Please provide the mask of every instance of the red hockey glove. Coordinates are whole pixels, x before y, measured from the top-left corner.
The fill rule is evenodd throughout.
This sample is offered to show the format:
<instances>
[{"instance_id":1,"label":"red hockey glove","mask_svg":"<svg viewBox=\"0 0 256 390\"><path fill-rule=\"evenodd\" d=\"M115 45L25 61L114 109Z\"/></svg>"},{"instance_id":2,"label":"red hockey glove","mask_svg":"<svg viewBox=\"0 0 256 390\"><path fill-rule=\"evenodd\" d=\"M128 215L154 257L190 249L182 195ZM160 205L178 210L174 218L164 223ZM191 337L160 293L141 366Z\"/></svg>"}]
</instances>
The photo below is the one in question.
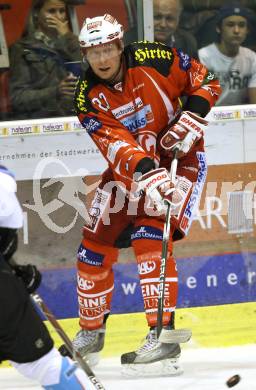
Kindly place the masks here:
<instances>
[{"instance_id":1,"label":"red hockey glove","mask_svg":"<svg viewBox=\"0 0 256 390\"><path fill-rule=\"evenodd\" d=\"M185 154L189 152L193 146L204 134L204 132L208 124L208 121L189 111L184 111L180 117L177 123L170 128L165 131L160 137L159 143L160 145L160 151L171 152L178 147L179 151Z\"/></svg>"},{"instance_id":2,"label":"red hockey glove","mask_svg":"<svg viewBox=\"0 0 256 390\"><path fill-rule=\"evenodd\" d=\"M158 168L146 173L139 178L138 181L139 186L139 190L143 190L152 202L156 210L161 214L165 213L166 208L165 201L171 203L172 203L172 195L175 190L175 183L172 182L170 175L166 169L167 168Z\"/></svg>"}]
</instances>

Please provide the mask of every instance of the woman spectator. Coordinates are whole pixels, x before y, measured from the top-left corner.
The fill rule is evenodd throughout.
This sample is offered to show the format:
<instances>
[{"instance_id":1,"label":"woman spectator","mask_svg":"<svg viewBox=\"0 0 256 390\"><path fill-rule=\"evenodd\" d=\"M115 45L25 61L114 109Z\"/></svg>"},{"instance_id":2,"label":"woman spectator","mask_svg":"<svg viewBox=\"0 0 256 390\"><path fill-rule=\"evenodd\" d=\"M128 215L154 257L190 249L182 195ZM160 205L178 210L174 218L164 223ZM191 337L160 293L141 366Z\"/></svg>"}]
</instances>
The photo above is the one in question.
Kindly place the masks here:
<instances>
[{"instance_id":1,"label":"woman spectator","mask_svg":"<svg viewBox=\"0 0 256 390\"><path fill-rule=\"evenodd\" d=\"M67 70L65 64L67 62L80 61L80 50L77 37L71 31L68 19L67 6L64 0L34 0L27 25L21 39L10 48L10 92L11 102L14 118L23 118L21 119L73 115L73 94L77 79L75 75Z\"/></svg>"}]
</instances>

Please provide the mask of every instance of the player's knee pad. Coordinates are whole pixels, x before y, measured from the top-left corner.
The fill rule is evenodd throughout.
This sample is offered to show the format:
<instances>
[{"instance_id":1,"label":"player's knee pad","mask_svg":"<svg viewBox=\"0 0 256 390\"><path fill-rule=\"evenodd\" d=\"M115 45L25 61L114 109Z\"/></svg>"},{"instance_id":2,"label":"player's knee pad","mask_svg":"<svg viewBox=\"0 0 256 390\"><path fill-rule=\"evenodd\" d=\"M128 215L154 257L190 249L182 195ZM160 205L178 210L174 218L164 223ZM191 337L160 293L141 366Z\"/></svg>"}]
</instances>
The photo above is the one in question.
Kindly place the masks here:
<instances>
[{"instance_id":1,"label":"player's knee pad","mask_svg":"<svg viewBox=\"0 0 256 390\"><path fill-rule=\"evenodd\" d=\"M80 320L80 327L87 329L98 329L103 323L104 317L110 310L110 306L112 298L112 294L114 287L114 275L112 269L112 265L117 259L118 251L114 248L89 241L84 239L78 250L77 261L77 287L79 308Z\"/></svg>"},{"instance_id":2,"label":"player's knee pad","mask_svg":"<svg viewBox=\"0 0 256 390\"><path fill-rule=\"evenodd\" d=\"M162 230L146 226L140 226L135 229L132 238L132 243L135 253L137 261L141 287L145 311L149 326L155 326L157 321L157 317L159 289L159 281L162 252ZM177 298L177 291L178 281L176 264L171 252L169 249L166 264L166 272L164 294L164 308L163 321L164 325L168 324L171 317L171 313L175 310Z\"/></svg>"}]
</instances>

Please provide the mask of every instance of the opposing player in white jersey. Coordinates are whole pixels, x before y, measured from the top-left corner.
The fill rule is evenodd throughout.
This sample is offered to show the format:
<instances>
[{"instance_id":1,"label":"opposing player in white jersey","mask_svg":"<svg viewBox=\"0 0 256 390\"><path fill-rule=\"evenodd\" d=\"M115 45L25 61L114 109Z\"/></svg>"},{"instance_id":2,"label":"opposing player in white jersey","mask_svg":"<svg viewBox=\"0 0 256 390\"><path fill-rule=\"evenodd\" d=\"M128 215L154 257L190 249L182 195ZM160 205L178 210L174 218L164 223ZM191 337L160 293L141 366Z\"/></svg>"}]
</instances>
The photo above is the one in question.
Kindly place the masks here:
<instances>
[{"instance_id":1,"label":"opposing player in white jersey","mask_svg":"<svg viewBox=\"0 0 256 390\"><path fill-rule=\"evenodd\" d=\"M207 68L217 74L222 88L222 93L216 105L221 105L256 104L256 53L248 48L241 46L245 40L248 33L248 28L252 15L250 11L245 8L240 7L236 2L232 5L224 6L220 9L218 16L216 30L219 36L219 41L202 48L199 51L199 59Z\"/></svg>"},{"instance_id":2,"label":"opposing player in white jersey","mask_svg":"<svg viewBox=\"0 0 256 390\"><path fill-rule=\"evenodd\" d=\"M29 296L39 285L41 278L39 272L34 265L17 266L12 264L11 258L17 247L17 229L22 227L23 218L21 208L16 196L16 183L12 173L0 164L0 308L0 361L9 360L16 369L27 378L37 380L44 389L53 390L95 390L94 386L84 372L69 358L61 356L58 350L54 347L52 339L46 327L33 306Z\"/></svg>"}]
</instances>

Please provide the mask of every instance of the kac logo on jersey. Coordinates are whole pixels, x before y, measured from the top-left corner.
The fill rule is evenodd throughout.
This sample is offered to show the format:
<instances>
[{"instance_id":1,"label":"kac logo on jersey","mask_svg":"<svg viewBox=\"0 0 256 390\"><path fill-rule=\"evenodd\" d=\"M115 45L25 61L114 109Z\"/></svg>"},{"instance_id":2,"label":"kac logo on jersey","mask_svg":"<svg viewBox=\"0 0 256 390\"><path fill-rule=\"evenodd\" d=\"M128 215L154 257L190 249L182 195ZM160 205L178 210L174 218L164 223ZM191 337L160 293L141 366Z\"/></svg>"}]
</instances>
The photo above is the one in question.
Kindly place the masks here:
<instances>
[{"instance_id":1,"label":"kac logo on jersey","mask_svg":"<svg viewBox=\"0 0 256 390\"><path fill-rule=\"evenodd\" d=\"M153 261L146 261L139 264L138 265L138 271L140 275L148 274L155 270L156 266L155 262Z\"/></svg>"},{"instance_id":2,"label":"kac logo on jersey","mask_svg":"<svg viewBox=\"0 0 256 390\"><path fill-rule=\"evenodd\" d=\"M101 122L95 117L85 117L82 122L81 122L83 126L89 134L91 134L98 130L102 127L102 122Z\"/></svg>"},{"instance_id":3,"label":"kac logo on jersey","mask_svg":"<svg viewBox=\"0 0 256 390\"><path fill-rule=\"evenodd\" d=\"M78 275L77 278L78 287L82 290L86 290L85 291L92 289L95 285L95 283L93 281L89 280L87 280Z\"/></svg>"}]
</instances>

